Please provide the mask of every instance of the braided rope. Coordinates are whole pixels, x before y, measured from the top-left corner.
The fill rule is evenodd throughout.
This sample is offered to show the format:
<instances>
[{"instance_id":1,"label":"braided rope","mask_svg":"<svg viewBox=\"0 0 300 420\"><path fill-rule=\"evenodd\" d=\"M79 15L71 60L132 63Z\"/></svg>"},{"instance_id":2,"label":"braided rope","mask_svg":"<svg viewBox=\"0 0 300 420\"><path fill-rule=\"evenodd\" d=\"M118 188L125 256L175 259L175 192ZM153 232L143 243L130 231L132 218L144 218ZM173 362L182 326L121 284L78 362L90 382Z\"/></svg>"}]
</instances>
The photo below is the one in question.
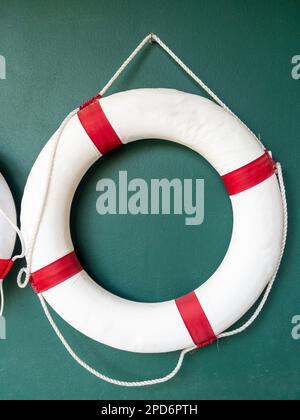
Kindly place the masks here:
<instances>
[{"instance_id":1,"label":"braided rope","mask_svg":"<svg viewBox=\"0 0 300 420\"><path fill-rule=\"evenodd\" d=\"M23 259L25 257L26 249L25 242L22 234L20 230L16 224L11 220L3 210L4 209L0 208L0 214L7 222L12 228L16 233L19 238L21 245L21 252L20 254L13 257L11 261L15 261L19 259Z\"/></svg>"},{"instance_id":2,"label":"braided rope","mask_svg":"<svg viewBox=\"0 0 300 420\"><path fill-rule=\"evenodd\" d=\"M151 40L152 34L150 34L144 38L141 42L129 56L123 63L113 76L99 93L101 96L105 96L104 95L112 85L119 77L130 63L131 63L139 53Z\"/></svg>"},{"instance_id":3,"label":"braided rope","mask_svg":"<svg viewBox=\"0 0 300 420\"><path fill-rule=\"evenodd\" d=\"M19 238L21 245L21 253L12 257L12 261L14 261L14 262L19 259L23 259L25 256L25 244L22 233L21 232L17 225L12 221L4 211L1 207L0 210L0 214L12 228L16 233ZM0 318L3 314L4 310L5 299L4 298L3 283L2 279L0 279Z\"/></svg>"},{"instance_id":4,"label":"braided rope","mask_svg":"<svg viewBox=\"0 0 300 420\"><path fill-rule=\"evenodd\" d=\"M43 310L47 318L55 333L71 357L81 366L90 373L103 381L116 385L126 387L140 387L158 384L171 380L181 369L185 355L197 348L194 346L181 351L175 368L168 374L162 377L150 380L140 381L124 381L111 378L94 369L80 358L71 347L59 329L49 311L46 303L42 295L38 295ZM180 60L175 53L154 34L148 34L124 62L105 86L99 93L102 97L130 63L145 46L149 42L155 42L162 47L178 65L202 88L223 108L241 123L254 137L260 145L264 148L260 140L230 109L217 95ZM59 142L64 129L70 120L79 110L75 108L65 119L57 132L50 158L44 194L41 207L32 239L26 253L27 262L27 266L20 270L18 277L18 285L22 288L26 287L30 279L32 263L32 257L39 229L47 202L48 193L51 183L56 154ZM277 164L278 177L284 209L284 234L282 244L281 255L274 275L267 287L263 297L257 309L250 319L241 327L233 331L221 334L216 338L220 339L238 334L249 328L259 315L263 308L268 298L276 278L284 251L287 236L288 222L288 217L286 197L281 165ZM25 273L25 278L22 283L22 277Z\"/></svg>"},{"instance_id":5,"label":"braided rope","mask_svg":"<svg viewBox=\"0 0 300 420\"><path fill-rule=\"evenodd\" d=\"M45 314L53 329L59 339L67 351L76 362L91 374L104 381L112 384L124 387L142 387L151 385L160 384L166 382L170 380L178 373L182 366L184 359L185 354L197 348L196 346L186 349L182 350L178 359L177 363L175 367L170 373L163 377L150 380L138 381L124 381L111 378L99 372L95 369L90 366L79 357L74 351L58 328L49 311L46 303L42 295L37 295L40 301Z\"/></svg>"}]
</instances>

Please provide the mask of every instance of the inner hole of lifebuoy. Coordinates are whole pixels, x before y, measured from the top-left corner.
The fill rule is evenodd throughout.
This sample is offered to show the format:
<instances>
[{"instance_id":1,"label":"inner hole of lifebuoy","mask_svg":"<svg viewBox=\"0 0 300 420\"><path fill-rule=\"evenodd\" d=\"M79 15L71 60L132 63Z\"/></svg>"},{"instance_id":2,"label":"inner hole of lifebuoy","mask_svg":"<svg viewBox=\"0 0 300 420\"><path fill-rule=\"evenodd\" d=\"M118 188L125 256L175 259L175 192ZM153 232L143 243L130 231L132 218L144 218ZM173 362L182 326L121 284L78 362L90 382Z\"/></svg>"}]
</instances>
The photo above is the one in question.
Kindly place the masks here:
<instances>
[{"instance_id":1,"label":"inner hole of lifebuoy","mask_svg":"<svg viewBox=\"0 0 300 420\"><path fill-rule=\"evenodd\" d=\"M172 299L190 292L209 279L222 261L229 245L232 231L232 210L230 200L220 177L207 161L193 151L177 144L160 140L143 140L125 146L106 155L93 165L83 179L77 191L72 205L71 220L72 237L77 254L84 268L95 281L110 292L127 299L143 302L157 302Z\"/></svg>"}]
</instances>

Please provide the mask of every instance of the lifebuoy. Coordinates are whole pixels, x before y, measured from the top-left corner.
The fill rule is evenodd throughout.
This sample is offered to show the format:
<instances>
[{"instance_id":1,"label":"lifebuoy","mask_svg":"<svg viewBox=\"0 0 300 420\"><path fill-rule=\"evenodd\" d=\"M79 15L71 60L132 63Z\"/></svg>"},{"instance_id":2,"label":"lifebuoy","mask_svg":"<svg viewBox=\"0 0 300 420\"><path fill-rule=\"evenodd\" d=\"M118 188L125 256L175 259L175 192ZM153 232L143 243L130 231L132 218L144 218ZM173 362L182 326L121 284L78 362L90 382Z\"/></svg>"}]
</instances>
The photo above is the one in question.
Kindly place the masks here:
<instances>
[{"instance_id":1,"label":"lifebuoy","mask_svg":"<svg viewBox=\"0 0 300 420\"><path fill-rule=\"evenodd\" d=\"M3 281L9 272L13 265L12 253L14 248L16 237L16 231L12 228L11 223L14 224L16 223L16 211L14 201L9 187L1 173L0 176L0 291L1 295L0 310L0 317L3 312L4 297L3 296Z\"/></svg>"},{"instance_id":2,"label":"lifebuoy","mask_svg":"<svg viewBox=\"0 0 300 420\"><path fill-rule=\"evenodd\" d=\"M21 228L27 244L32 243L39 205L42 201L46 169L51 163L53 148L57 147L45 206L32 252L32 270L31 283L36 292L41 294L58 314L72 326L94 340L124 350L136 352L164 352L187 348L195 344L200 347L214 341L217 335L229 328L253 305L275 273L282 249L283 233L283 205L274 162L270 155L244 125L225 110L211 101L202 97L168 89L139 89L118 93L101 99L95 98L84 105L77 114L70 119L61 135L59 144L55 146L56 133L48 142L36 161L29 176L22 201ZM158 303L141 303L126 300L110 293L94 282L80 264L74 251L69 228L69 217L72 198L83 175L98 158L115 148L133 141L150 138L158 138L180 143L196 151L210 162L223 179L231 198L234 220L232 239L227 253L221 265L208 281L186 296L171 301Z\"/></svg>"}]
</instances>

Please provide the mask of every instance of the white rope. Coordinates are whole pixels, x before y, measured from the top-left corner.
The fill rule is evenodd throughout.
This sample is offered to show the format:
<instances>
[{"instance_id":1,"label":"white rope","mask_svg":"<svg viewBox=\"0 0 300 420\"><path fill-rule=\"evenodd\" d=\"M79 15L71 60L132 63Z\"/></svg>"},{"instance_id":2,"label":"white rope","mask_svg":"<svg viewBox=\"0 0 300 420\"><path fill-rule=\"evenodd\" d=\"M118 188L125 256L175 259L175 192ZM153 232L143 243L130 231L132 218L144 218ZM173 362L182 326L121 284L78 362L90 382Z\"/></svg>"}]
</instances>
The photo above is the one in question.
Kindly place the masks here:
<instances>
[{"instance_id":1,"label":"white rope","mask_svg":"<svg viewBox=\"0 0 300 420\"><path fill-rule=\"evenodd\" d=\"M195 349L196 346L182 350L179 356L178 361L174 369L168 374L160 378L143 381L135 381L131 382L113 379L94 369L81 359L70 346L53 319L49 311L46 303L42 295L38 295L42 307L45 314L55 333L71 357L81 366L91 374L104 381L117 385L127 387L139 387L158 384L171 380L178 373L182 366L185 355ZM249 128L220 100L216 94L181 61L170 48L165 45L155 34L149 34L137 47L124 62L114 75L100 92L102 97L130 63L144 47L149 42L155 42L162 47L189 76L199 85L223 108L238 120L255 138L260 145L264 148L261 142ZM47 202L48 193L51 183L56 154L59 142L64 129L69 121L78 112L78 108L69 114L65 119L58 130L50 157L48 171L42 203L37 222L31 242L26 253L27 266L20 270L18 277L18 285L23 288L27 286L31 275L32 257L39 229ZM263 308L268 298L275 280L283 254L286 242L288 219L286 197L281 165L277 163L278 176L284 207L284 232L281 255L275 273L266 290L261 302L252 317L241 327L233 331L221 334L216 338L220 339L241 333L245 330L256 320ZM25 278L22 282L22 278L25 273Z\"/></svg>"},{"instance_id":2,"label":"white rope","mask_svg":"<svg viewBox=\"0 0 300 420\"><path fill-rule=\"evenodd\" d=\"M9 218L2 208L0 208L0 214L16 233L19 238L21 245L21 253L18 255L12 257L12 261L14 262L19 259L21 259L25 257L26 250L25 247L25 243L21 232L17 225ZM4 298L3 283L3 279L0 279L0 318L3 314L4 310L4 305L5 301Z\"/></svg>"},{"instance_id":3,"label":"white rope","mask_svg":"<svg viewBox=\"0 0 300 420\"><path fill-rule=\"evenodd\" d=\"M90 366L81 359L74 351L68 343L60 331L52 317L49 311L45 301L42 295L37 295L40 301L43 309L46 316L57 336L67 351L76 362L91 374L104 381L116 385L126 387L141 387L151 385L159 384L170 380L178 373L182 366L185 354L192 351L192 350L196 349L196 346L186 349L182 350L179 357L178 361L174 369L170 373L163 377L151 380L139 381L133 381L129 382L115 379L109 377L99 372Z\"/></svg>"},{"instance_id":4,"label":"white rope","mask_svg":"<svg viewBox=\"0 0 300 420\"><path fill-rule=\"evenodd\" d=\"M9 218L3 210L4 209L0 208L0 214L7 222L13 229L16 233L19 238L21 245L21 252L20 254L13 257L12 259L14 262L19 259L21 259L25 257L26 251L25 242L22 234L20 230L16 224Z\"/></svg>"},{"instance_id":5,"label":"white rope","mask_svg":"<svg viewBox=\"0 0 300 420\"><path fill-rule=\"evenodd\" d=\"M118 79L121 74L130 63L138 54L151 40L152 34L147 35L136 48L123 63L113 76L109 81L99 93L102 97L117 79Z\"/></svg>"}]
</instances>

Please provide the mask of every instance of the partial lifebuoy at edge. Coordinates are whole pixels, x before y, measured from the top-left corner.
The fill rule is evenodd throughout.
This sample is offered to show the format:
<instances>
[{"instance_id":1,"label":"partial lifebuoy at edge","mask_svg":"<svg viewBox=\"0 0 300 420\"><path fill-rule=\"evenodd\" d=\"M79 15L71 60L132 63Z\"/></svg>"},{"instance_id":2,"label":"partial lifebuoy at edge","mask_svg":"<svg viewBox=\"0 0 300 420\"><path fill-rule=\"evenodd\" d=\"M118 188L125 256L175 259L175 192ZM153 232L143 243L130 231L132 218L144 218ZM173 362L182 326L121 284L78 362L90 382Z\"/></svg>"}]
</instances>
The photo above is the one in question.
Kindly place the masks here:
<instances>
[{"instance_id":1,"label":"partial lifebuoy at edge","mask_svg":"<svg viewBox=\"0 0 300 420\"><path fill-rule=\"evenodd\" d=\"M217 335L229 328L253 305L274 274L280 256L283 233L283 209L280 191L275 171L275 164L271 157L241 123L226 111L209 100L202 97L168 89L140 89L120 93L104 98L94 98L83 106L67 125L59 141L46 207L37 238L32 261L32 285L37 293L41 293L56 312L66 321L78 330L95 340L120 349L137 352L164 352L187 348L195 344L200 347L214 341ZM92 164L104 154L115 148L134 140L156 138L178 142L196 151L208 160L220 174L231 197L234 219L232 239L227 253L221 265L209 280L197 289L186 296L171 301L158 303L142 303L125 300L110 293L94 282L82 267L75 254L69 230L69 217L72 198L82 177ZM46 145L35 163L29 176L22 201L21 226L26 243L32 239L34 223L42 196L45 169L50 160L55 134Z\"/></svg>"},{"instance_id":2,"label":"partial lifebuoy at edge","mask_svg":"<svg viewBox=\"0 0 300 420\"><path fill-rule=\"evenodd\" d=\"M11 257L13 252L14 247L16 238L16 233L2 214L0 214L0 289L2 298L0 300L0 315L2 315L3 307L3 294L2 283L10 271L13 265L13 261ZM7 183L2 175L0 173L0 208L9 219L14 223L16 223L16 211L14 201L11 192Z\"/></svg>"}]
</instances>

